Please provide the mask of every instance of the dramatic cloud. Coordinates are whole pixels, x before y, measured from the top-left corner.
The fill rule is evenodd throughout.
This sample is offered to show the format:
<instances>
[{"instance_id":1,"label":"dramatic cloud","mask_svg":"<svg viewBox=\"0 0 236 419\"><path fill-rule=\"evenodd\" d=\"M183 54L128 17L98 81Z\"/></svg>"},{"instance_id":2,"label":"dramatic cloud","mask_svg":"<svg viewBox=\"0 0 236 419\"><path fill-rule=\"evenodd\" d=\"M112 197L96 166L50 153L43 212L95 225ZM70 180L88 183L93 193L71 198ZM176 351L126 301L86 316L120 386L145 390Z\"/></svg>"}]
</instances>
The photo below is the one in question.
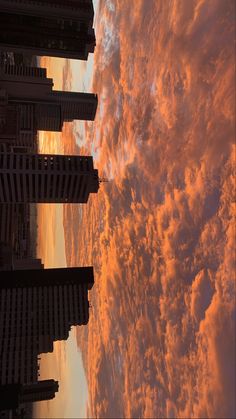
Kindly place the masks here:
<instances>
[{"instance_id":1,"label":"dramatic cloud","mask_svg":"<svg viewBox=\"0 0 236 419\"><path fill-rule=\"evenodd\" d=\"M89 417L109 418L116 417L235 417L235 278L234 177L235 153L234 142L235 128L234 34L235 6L231 0L183 1L100 1L93 89L99 96L99 105L95 122L86 124L87 144L81 149L76 148L71 135L69 140L64 136L65 149L72 152L93 153L101 176L111 180L101 185L99 193L90 197L87 206L64 206L64 223L66 235L67 259L69 265L94 265L96 283L92 292L92 309L88 328L78 328L78 343L82 348L86 365L90 394Z\"/></svg>"}]
</instances>

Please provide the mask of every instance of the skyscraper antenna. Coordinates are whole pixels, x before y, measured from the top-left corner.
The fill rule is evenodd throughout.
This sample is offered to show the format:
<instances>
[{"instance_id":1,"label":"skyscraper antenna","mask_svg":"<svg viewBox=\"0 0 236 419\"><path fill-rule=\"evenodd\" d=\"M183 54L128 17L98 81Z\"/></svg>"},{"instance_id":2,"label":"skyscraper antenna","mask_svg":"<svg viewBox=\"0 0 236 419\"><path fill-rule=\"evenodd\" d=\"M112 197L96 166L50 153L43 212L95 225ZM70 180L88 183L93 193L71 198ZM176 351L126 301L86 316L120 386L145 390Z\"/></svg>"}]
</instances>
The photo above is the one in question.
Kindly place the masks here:
<instances>
[{"instance_id":1,"label":"skyscraper antenna","mask_svg":"<svg viewBox=\"0 0 236 419\"><path fill-rule=\"evenodd\" d=\"M105 177L101 177L103 178L99 178L99 183L108 183L109 181L109 179Z\"/></svg>"}]
</instances>

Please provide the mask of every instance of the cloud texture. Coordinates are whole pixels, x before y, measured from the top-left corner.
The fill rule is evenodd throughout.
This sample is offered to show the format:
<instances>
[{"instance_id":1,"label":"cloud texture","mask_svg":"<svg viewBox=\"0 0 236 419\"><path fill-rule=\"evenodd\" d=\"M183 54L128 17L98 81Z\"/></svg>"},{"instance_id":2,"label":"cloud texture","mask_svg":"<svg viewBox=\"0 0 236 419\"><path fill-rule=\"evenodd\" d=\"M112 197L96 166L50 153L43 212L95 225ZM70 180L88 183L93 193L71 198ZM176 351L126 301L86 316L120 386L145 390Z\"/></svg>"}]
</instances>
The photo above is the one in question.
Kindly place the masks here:
<instances>
[{"instance_id":1,"label":"cloud texture","mask_svg":"<svg viewBox=\"0 0 236 419\"><path fill-rule=\"evenodd\" d=\"M109 418L116 417L195 417L235 417L235 260L234 256L235 236L235 175L234 171L235 159L234 134L235 92L234 31L235 9L233 0L214 0L200 1L108 0L100 2L93 90L99 94L99 105L95 122L86 124L87 144L80 152L84 154L93 152L100 175L110 178L110 182L101 185L99 193L90 197L87 206L66 205L64 209L64 223L66 235L67 261L70 266L94 264L96 283L92 292L92 308L88 328L78 328L78 343L82 348L86 365L90 394L89 417ZM64 139L66 151L78 152L71 132Z\"/></svg>"}]
</instances>

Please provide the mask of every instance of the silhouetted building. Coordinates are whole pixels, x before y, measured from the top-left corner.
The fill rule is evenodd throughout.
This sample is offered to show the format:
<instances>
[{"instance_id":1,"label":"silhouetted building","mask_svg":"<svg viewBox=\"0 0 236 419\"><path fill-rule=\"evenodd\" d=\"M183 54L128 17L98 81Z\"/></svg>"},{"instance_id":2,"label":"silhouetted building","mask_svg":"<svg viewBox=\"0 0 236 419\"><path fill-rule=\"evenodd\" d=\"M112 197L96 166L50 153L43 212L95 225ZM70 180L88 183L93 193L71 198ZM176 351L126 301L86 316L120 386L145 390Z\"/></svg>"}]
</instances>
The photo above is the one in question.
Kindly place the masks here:
<instances>
[{"instance_id":1,"label":"silhouetted building","mask_svg":"<svg viewBox=\"0 0 236 419\"><path fill-rule=\"evenodd\" d=\"M8 102L8 95L6 90L1 88L1 79L0 82L0 149L3 145L10 149L14 149L15 147L22 152L27 151L31 152L36 152L37 148L37 133L34 112L32 109L32 105L26 107L26 110L22 105Z\"/></svg>"},{"instance_id":2,"label":"silhouetted building","mask_svg":"<svg viewBox=\"0 0 236 419\"><path fill-rule=\"evenodd\" d=\"M12 248L4 242L0 241L0 271L4 270L11 270L13 265L13 255Z\"/></svg>"},{"instance_id":3,"label":"silhouetted building","mask_svg":"<svg viewBox=\"0 0 236 419\"><path fill-rule=\"evenodd\" d=\"M92 157L80 156L56 155L9 153L0 153L0 203L53 203L86 203L90 193L94 193L98 192L99 186L98 172L93 166L93 161Z\"/></svg>"},{"instance_id":4,"label":"silhouetted building","mask_svg":"<svg viewBox=\"0 0 236 419\"><path fill-rule=\"evenodd\" d=\"M79 268L49 269L1 272L0 291L0 385L15 384L31 384L38 381L38 354L53 351L53 341L67 339L72 325L80 325L87 324L89 317L89 309L88 292L94 284L93 267Z\"/></svg>"},{"instance_id":5,"label":"silhouetted building","mask_svg":"<svg viewBox=\"0 0 236 419\"><path fill-rule=\"evenodd\" d=\"M40 401L53 399L59 387L58 382L52 379L48 380L44 380L29 384L22 384L18 383L12 384L0 385L0 410L7 410L11 409L13 410L17 409L22 404L27 403L31 403Z\"/></svg>"},{"instance_id":6,"label":"silhouetted building","mask_svg":"<svg viewBox=\"0 0 236 419\"><path fill-rule=\"evenodd\" d=\"M31 229L30 208L30 204L24 203L0 203L0 242L10 247L13 255L18 259L31 257L33 253L31 245Z\"/></svg>"},{"instance_id":7,"label":"silhouetted building","mask_svg":"<svg viewBox=\"0 0 236 419\"><path fill-rule=\"evenodd\" d=\"M28 257L26 258L20 258L22 259L13 258L13 270L18 270L16 271L22 270L26 270L43 269L44 267L44 266L41 259L37 258Z\"/></svg>"},{"instance_id":8,"label":"silhouetted building","mask_svg":"<svg viewBox=\"0 0 236 419\"><path fill-rule=\"evenodd\" d=\"M41 260L41 259L28 256L29 257L23 257L19 258L19 255L15 254L14 251L13 246L10 245L6 243L0 241L0 271L13 270L18 270L16 271L29 269L33 270L34 269L43 269L44 266Z\"/></svg>"},{"instance_id":9,"label":"silhouetted building","mask_svg":"<svg viewBox=\"0 0 236 419\"><path fill-rule=\"evenodd\" d=\"M89 52L94 52L94 48L96 43L94 31L92 27L94 15L92 0L32 0L0 0L0 48L9 51L25 53L29 53L35 55L45 55L86 60Z\"/></svg>"},{"instance_id":10,"label":"silhouetted building","mask_svg":"<svg viewBox=\"0 0 236 419\"><path fill-rule=\"evenodd\" d=\"M4 410L17 409L19 405L19 400L21 388L21 385L18 383L14 383L16 384L12 384L0 385L0 411Z\"/></svg>"},{"instance_id":11,"label":"silhouetted building","mask_svg":"<svg viewBox=\"0 0 236 419\"><path fill-rule=\"evenodd\" d=\"M29 384L22 385L22 388L20 394L20 403L36 402L44 400L49 400L54 398L55 396L56 391L57 393L59 387L58 382L52 379L48 379L50 380L44 380Z\"/></svg>"},{"instance_id":12,"label":"silhouetted building","mask_svg":"<svg viewBox=\"0 0 236 419\"><path fill-rule=\"evenodd\" d=\"M29 135L35 137L37 130L52 131L61 131L63 123L75 120L94 120L97 107L97 95L88 93L66 92L53 90L53 80L46 77L46 69L35 67L28 67L5 64L0 67L0 138L13 138L20 133L25 135ZM20 145L26 145L31 141L23 139L17 143Z\"/></svg>"}]
</instances>

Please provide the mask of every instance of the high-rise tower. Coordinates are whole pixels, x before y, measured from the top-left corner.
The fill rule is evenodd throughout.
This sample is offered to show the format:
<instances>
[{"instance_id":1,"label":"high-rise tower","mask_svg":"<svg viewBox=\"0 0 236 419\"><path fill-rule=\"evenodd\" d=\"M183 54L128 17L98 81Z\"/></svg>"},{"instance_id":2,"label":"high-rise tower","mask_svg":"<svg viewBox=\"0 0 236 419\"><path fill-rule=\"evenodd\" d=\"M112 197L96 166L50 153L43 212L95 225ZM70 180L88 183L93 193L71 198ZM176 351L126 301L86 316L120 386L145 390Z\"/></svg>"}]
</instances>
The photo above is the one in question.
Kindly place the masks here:
<instances>
[{"instance_id":1,"label":"high-rise tower","mask_svg":"<svg viewBox=\"0 0 236 419\"><path fill-rule=\"evenodd\" d=\"M38 354L53 351L53 341L67 339L72 325L82 325L87 324L89 317L89 309L88 292L94 284L93 267L75 268L30 270L12 271L1 272L0 291L0 385L15 384L28 384L38 382Z\"/></svg>"},{"instance_id":2,"label":"high-rise tower","mask_svg":"<svg viewBox=\"0 0 236 419\"><path fill-rule=\"evenodd\" d=\"M27 53L35 55L45 55L86 60L89 52L93 52L96 43L94 31L92 27L94 15L92 0L7 0L0 0L0 48L9 51Z\"/></svg>"},{"instance_id":3,"label":"high-rise tower","mask_svg":"<svg viewBox=\"0 0 236 419\"><path fill-rule=\"evenodd\" d=\"M30 384L20 384L20 383L0 385L0 412L3 410L17 409L21 404L27 403L31 403L40 401L53 399L59 387L58 382L52 379L34 382Z\"/></svg>"},{"instance_id":4,"label":"high-rise tower","mask_svg":"<svg viewBox=\"0 0 236 419\"><path fill-rule=\"evenodd\" d=\"M0 125L0 131L12 134L12 128L15 132L18 126L25 132L28 131L35 133L36 130L55 131L61 131L63 122L77 120L94 120L97 107L97 95L89 93L66 92L53 90L53 79L47 78L46 69L35 67L28 67L5 64L0 67L0 119L2 117L2 121ZM6 116L11 112L11 124L9 124L9 117Z\"/></svg>"},{"instance_id":5,"label":"high-rise tower","mask_svg":"<svg viewBox=\"0 0 236 419\"><path fill-rule=\"evenodd\" d=\"M23 385L20 394L20 403L34 402L53 399L55 396L55 392L57 392L59 387L58 382L52 379L48 379L50 380L44 380L36 382L37 383L27 384Z\"/></svg>"},{"instance_id":6,"label":"high-rise tower","mask_svg":"<svg viewBox=\"0 0 236 419\"><path fill-rule=\"evenodd\" d=\"M0 152L0 203L86 203L90 193L98 193L99 185L98 171L93 166L93 158L88 156L51 155L37 154L26 154L14 152Z\"/></svg>"}]
</instances>

